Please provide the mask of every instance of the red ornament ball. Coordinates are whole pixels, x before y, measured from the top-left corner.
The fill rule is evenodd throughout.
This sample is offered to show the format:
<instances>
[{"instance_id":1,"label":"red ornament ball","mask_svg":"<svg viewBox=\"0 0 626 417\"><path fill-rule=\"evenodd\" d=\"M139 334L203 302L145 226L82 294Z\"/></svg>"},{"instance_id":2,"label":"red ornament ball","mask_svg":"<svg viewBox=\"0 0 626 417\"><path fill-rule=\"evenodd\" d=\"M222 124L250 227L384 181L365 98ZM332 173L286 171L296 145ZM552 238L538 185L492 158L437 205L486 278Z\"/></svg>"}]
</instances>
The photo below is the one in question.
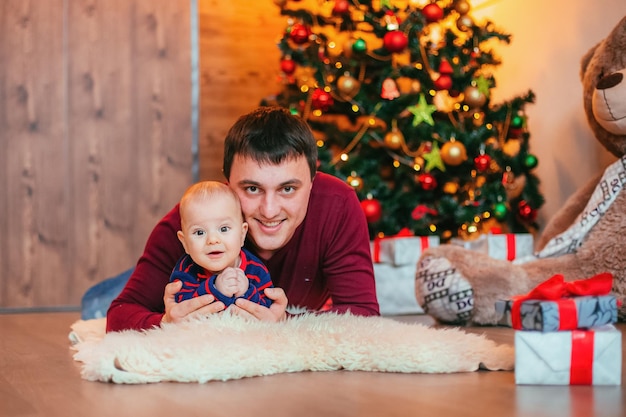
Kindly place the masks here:
<instances>
[{"instance_id":1,"label":"red ornament ball","mask_svg":"<svg viewBox=\"0 0 626 417\"><path fill-rule=\"evenodd\" d=\"M348 0L336 0L334 6L331 12L335 15L340 15L348 13L350 4Z\"/></svg>"},{"instance_id":2,"label":"red ornament ball","mask_svg":"<svg viewBox=\"0 0 626 417\"><path fill-rule=\"evenodd\" d=\"M491 161L491 157L485 154L481 154L474 158L474 163L476 168L479 172L483 172L487 170L489 168Z\"/></svg>"},{"instance_id":3,"label":"red ornament ball","mask_svg":"<svg viewBox=\"0 0 626 417\"><path fill-rule=\"evenodd\" d=\"M334 100L330 94L322 89L318 88L313 91L312 97L312 107L319 110L326 111L334 104Z\"/></svg>"},{"instance_id":4,"label":"red ornament ball","mask_svg":"<svg viewBox=\"0 0 626 417\"><path fill-rule=\"evenodd\" d=\"M374 199L368 199L361 201L361 207L366 217L368 223L374 223L378 221L382 216L382 208L381 204L378 200Z\"/></svg>"},{"instance_id":5,"label":"red ornament ball","mask_svg":"<svg viewBox=\"0 0 626 417\"><path fill-rule=\"evenodd\" d=\"M296 63L291 58L287 58L282 60L281 60L280 64L281 72L282 70L285 74L290 75L294 73L296 68Z\"/></svg>"},{"instance_id":6,"label":"red ornament ball","mask_svg":"<svg viewBox=\"0 0 626 417\"><path fill-rule=\"evenodd\" d=\"M295 43L299 45L303 44L308 42L311 31L307 25L299 23L295 23L291 28L290 35L291 40Z\"/></svg>"},{"instance_id":7,"label":"red ornament ball","mask_svg":"<svg viewBox=\"0 0 626 417\"><path fill-rule=\"evenodd\" d=\"M442 19L444 14L443 10L440 6L435 3L431 3L422 8L422 12L424 16L428 22L434 22L438 21Z\"/></svg>"},{"instance_id":8,"label":"red ornament ball","mask_svg":"<svg viewBox=\"0 0 626 417\"><path fill-rule=\"evenodd\" d=\"M434 81L434 85L437 90L449 90L452 86L452 78L448 75L442 74Z\"/></svg>"},{"instance_id":9,"label":"red ornament ball","mask_svg":"<svg viewBox=\"0 0 626 417\"><path fill-rule=\"evenodd\" d=\"M406 35L401 31L397 30L387 32L384 36L383 41L383 46L390 52L395 53L403 51L407 47L408 43L408 39Z\"/></svg>"},{"instance_id":10,"label":"red ornament ball","mask_svg":"<svg viewBox=\"0 0 626 417\"><path fill-rule=\"evenodd\" d=\"M432 174L428 173L423 173L418 176L418 181L423 190L429 191L433 190L437 187L437 183L436 179Z\"/></svg>"},{"instance_id":11,"label":"red ornament ball","mask_svg":"<svg viewBox=\"0 0 626 417\"><path fill-rule=\"evenodd\" d=\"M523 221L530 222L535 222L537 215L537 210L532 208L527 201L521 200L518 204L518 212L519 216Z\"/></svg>"}]
</instances>

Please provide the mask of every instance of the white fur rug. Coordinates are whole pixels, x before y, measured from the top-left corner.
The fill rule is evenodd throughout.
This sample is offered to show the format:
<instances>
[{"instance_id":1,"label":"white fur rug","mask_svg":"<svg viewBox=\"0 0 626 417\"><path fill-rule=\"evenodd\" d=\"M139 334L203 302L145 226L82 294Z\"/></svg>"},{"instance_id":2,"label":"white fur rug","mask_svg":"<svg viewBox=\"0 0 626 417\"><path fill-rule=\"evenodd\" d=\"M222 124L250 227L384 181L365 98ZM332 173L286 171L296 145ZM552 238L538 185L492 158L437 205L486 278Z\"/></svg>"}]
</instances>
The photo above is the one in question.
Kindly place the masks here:
<instances>
[{"instance_id":1,"label":"white fur rug","mask_svg":"<svg viewBox=\"0 0 626 417\"><path fill-rule=\"evenodd\" d=\"M248 320L229 314L218 314L173 325L166 325L146 331L129 331L105 334L105 319L81 320L73 324L70 336L75 352L74 359L82 363L82 377L88 380L131 384L170 381L203 383L214 380L227 380L289 372L345 370L411 373L447 373L475 371L479 369L498 370L512 370L514 365L514 351L511 345L499 345L483 336L464 332L458 328L434 328L420 324L406 324L389 318L326 314L304 314L279 323L269 323Z\"/></svg>"}]
</instances>

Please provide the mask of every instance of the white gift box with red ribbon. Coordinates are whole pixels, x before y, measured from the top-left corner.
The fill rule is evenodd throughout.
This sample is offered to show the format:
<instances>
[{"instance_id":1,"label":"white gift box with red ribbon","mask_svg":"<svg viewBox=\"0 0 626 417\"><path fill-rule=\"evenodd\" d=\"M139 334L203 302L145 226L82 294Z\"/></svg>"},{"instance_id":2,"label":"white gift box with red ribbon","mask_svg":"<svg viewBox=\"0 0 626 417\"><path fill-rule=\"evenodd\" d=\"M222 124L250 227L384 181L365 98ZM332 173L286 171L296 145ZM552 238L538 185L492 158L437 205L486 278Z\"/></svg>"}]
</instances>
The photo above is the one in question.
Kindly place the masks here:
<instances>
[{"instance_id":1,"label":"white gift box with red ribbon","mask_svg":"<svg viewBox=\"0 0 626 417\"><path fill-rule=\"evenodd\" d=\"M457 238L450 239L450 243L456 245L465 247L467 249L484 253L495 259L509 260L510 261L532 255L534 252L534 239L532 234L526 233L515 234L511 233L505 234L482 234L476 239L467 241Z\"/></svg>"},{"instance_id":2,"label":"white gift box with red ribbon","mask_svg":"<svg viewBox=\"0 0 626 417\"><path fill-rule=\"evenodd\" d=\"M430 247L438 246L440 241L438 236L398 236L376 239L371 242L372 259L374 263L374 271L376 283L376 289L381 315L420 314L424 312L417 302L415 295L415 276L417 268L417 262L423 251Z\"/></svg>"},{"instance_id":3,"label":"white gift box with red ribbon","mask_svg":"<svg viewBox=\"0 0 626 417\"><path fill-rule=\"evenodd\" d=\"M621 385L622 356L621 339L621 332L612 325L607 325L585 330L546 332L520 330L515 332L515 378L516 384L530 385Z\"/></svg>"},{"instance_id":4,"label":"white gift box with red ribbon","mask_svg":"<svg viewBox=\"0 0 626 417\"><path fill-rule=\"evenodd\" d=\"M374 263L387 263L396 266L413 265L415 266L423 251L430 247L438 246L440 242L439 236L399 236L397 237L388 237L376 239L371 242L372 259Z\"/></svg>"}]
</instances>

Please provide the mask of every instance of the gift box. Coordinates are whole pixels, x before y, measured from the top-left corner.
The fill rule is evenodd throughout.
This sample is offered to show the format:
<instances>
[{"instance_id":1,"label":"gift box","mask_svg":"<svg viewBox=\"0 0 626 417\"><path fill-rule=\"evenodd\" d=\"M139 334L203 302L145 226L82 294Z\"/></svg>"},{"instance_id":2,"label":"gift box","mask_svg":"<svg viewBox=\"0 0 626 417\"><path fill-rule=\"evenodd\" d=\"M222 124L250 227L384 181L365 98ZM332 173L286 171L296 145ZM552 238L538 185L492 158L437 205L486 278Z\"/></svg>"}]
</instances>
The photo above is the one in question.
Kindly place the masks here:
<instances>
[{"instance_id":1,"label":"gift box","mask_svg":"<svg viewBox=\"0 0 626 417\"><path fill-rule=\"evenodd\" d=\"M424 250L430 247L438 246L440 242L439 236L395 236L376 239L370 243L371 247L372 259L374 263L387 263L396 266L415 265Z\"/></svg>"},{"instance_id":2,"label":"gift box","mask_svg":"<svg viewBox=\"0 0 626 417\"><path fill-rule=\"evenodd\" d=\"M534 300L527 300L522 302L519 308L519 330L534 330L546 332L563 330L584 329L617 322L617 298L611 294L604 296L584 296L552 301ZM513 327L512 312L514 301L510 300L496 301L495 308L499 318L497 324L503 326ZM569 318L563 317L570 314Z\"/></svg>"},{"instance_id":3,"label":"gift box","mask_svg":"<svg viewBox=\"0 0 626 417\"><path fill-rule=\"evenodd\" d=\"M515 378L516 384L560 385L621 385L622 358L621 333L612 325L606 325L588 330L581 330L550 332L527 331L521 330L515 332Z\"/></svg>"},{"instance_id":4,"label":"gift box","mask_svg":"<svg viewBox=\"0 0 626 417\"><path fill-rule=\"evenodd\" d=\"M482 234L476 239L470 241L457 238L452 238L449 243L471 250L484 253L495 259L509 260L510 261L533 255L534 251L534 239L532 234L510 234Z\"/></svg>"},{"instance_id":5,"label":"gift box","mask_svg":"<svg viewBox=\"0 0 626 417\"><path fill-rule=\"evenodd\" d=\"M438 236L423 237L408 235L395 236L376 239L371 242L371 247L376 285L376 291L380 309L381 315L420 314L424 312L422 308L417 302L415 295L415 276L417 268L417 263L423 251L430 247L438 246L440 241Z\"/></svg>"},{"instance_id":6,"label":"gift box","mask_svg":"<svg viewBox=\"0 0 626 417\"><path fill-rule=\"evenodd\" d=\"M495 309L499 318L497 324L512 327L518 330L536 330L547 332L589 328L617 322L618 303L616 297L610 294L612 283L612 274L604 273L587 279L569 282L565 282L562 275L557 274L539 285L527 294L495 302Z\"/></svg>"}]
</instances>

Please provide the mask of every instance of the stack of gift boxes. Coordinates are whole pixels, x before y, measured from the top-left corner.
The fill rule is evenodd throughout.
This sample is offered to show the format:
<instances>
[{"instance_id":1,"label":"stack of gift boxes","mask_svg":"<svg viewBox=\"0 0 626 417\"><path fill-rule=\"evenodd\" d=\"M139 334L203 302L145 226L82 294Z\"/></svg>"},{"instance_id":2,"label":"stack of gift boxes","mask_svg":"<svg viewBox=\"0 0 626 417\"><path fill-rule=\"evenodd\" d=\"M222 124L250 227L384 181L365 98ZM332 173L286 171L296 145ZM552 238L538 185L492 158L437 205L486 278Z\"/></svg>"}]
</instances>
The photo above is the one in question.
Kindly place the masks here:
<instances>
[{"instance_id":1,"label":"stack of gift boxes","mask_svg":"<svg viewBox=\"0 0 626 417\"><path fill-rule=\"evenodd\" d=\"M374 239L371 243L371 250L376 282L377 295L381 314L386 315L411 314L419 314L424 312L423 308L417 302L415 295L415 284L417 263L421 255L426 249L440 245L440 240L438 236L415 236L405 229L396 235L387 237ZM490 233L481 235L477 238L469 241L458 239L452 239L450 244L460 245L467 249L484 253L495 259L512 260L533 254L533 236L529 234L504 234Z\"/></svg>"},{"instance_id":2,"label":"stack of gift boxes","mask_svg":"<svg viewBox=\"0 0 626 417\"><path fill-rule=\"evenodd\" d=\"M618 303L615 296L611 295L612 275L605 273L584 280L565 282L562 275L555 275L527 294L496 302L495 308L499 316L499 324L515 328L515 380L517 384L558 385L621 385L621 333L613 325L617 320Z\"/></svg>"},{"instance_id":3,"label":"stack of gift boxes","mask_svg":"<svg viewBox=\"0 0 626 417\"><path fill-rule=\"evenodd\" d=\"M374 265L374 271L376 283L376 290L381 314L386 315L415 314L423 313L422 307L417 303L415 295L415 277L417 266L417 262L423 251L431 247L440 245L440 239L436 236L414 236L407 233L401 233L400 235L376 239L371 242L371 252Z\"/></svg>"}]
</instances>

